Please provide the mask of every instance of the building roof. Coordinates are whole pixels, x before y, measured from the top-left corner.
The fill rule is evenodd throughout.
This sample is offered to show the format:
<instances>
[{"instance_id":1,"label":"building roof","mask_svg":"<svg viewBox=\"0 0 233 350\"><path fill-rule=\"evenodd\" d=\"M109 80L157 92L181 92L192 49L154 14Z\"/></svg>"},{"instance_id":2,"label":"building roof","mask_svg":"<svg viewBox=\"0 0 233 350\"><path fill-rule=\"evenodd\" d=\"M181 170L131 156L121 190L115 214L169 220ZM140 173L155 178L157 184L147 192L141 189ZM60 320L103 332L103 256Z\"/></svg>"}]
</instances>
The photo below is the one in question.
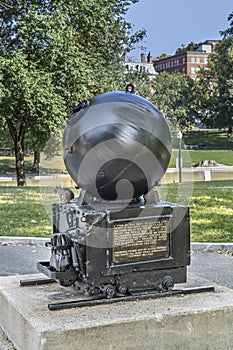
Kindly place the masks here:
<instances>
[{"instance_id":1,"label":"building roof","mask_svg":"<svg viewBox=\"0 0 233 350\"><path fill-rule=\"evenodd\" d=\"M152 58L149 51L149 53L146 60L145 54L142 53L141 56L141 62L133 61L129 59L123 62L123 63L126 67L127 71L136 72L145 72L149 74L150 78L151 78L155 77L158 73L155 70Z\"/></svg>"}]
</instances>

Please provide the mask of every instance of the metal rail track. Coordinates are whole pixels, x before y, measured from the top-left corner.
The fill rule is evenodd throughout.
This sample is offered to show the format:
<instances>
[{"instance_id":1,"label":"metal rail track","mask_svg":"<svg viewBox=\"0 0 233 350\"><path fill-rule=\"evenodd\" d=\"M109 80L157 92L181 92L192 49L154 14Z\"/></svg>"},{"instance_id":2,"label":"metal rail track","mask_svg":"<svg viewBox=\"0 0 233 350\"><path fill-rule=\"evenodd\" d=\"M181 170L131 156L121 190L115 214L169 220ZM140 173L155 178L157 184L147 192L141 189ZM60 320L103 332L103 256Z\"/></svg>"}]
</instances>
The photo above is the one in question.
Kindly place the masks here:
<instances>
[{"instance_id":1,"label":"metal rail track","mask_svg":"<svg viewBox=\"0 0 233 350\"><path fill-rule=\"evenodd\" d=\"M132 292L128 295L122 296L118 296L111 298L103 298L105 297L100 298L81 300L76 300L67 302L63 302L48 304L48 309L52 311L72 308L76 308L93 306L107 304L111 304L119 302L140 300L151 299L181 295L185 295L199 293L210 292L214 292L214 286L200 286L198 287L193 287L180 289L176 289L168 291L136 291ZM20 283L21 286L29 286L43 284L52 283L57 282L52 279L42 278L44 279L21 280Z\"/></svg>"}]
</instances>

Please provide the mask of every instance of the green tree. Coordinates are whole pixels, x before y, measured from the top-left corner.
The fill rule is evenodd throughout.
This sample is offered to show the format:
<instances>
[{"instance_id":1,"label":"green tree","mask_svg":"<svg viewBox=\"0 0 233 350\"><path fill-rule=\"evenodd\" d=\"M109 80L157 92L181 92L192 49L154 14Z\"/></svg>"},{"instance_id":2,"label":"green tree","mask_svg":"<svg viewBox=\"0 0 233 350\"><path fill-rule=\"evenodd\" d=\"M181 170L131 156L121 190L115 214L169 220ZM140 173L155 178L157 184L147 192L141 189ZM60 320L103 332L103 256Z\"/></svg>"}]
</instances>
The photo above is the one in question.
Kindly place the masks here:
<instances>
[{"instance_id":1,"label":"green tree","mask_svg":"<svg viewBox=\"0 0 233 350\"><path fill-rule=\"evenodd\" d=\"M230 15L229 13L228 19L229 23L229 28L225 29L227 30L221 31L220 30L220 34L224 37L222 38L227 38L229 36L233 36L233 11Z\"/></svg>"},{"instance_id":2,"label":"green tree","mask_svg":"<svg viewBox=\"0 0 233 350\"><path fill-rule=\"evenodd\" d=\"M194 83L194 95L196 99L197 108L199 112L199 117L202 122L208 126L218 128L228 128L232 131L233 101L233 46L233 37L229 36L221 41L216 47L216 52L210 56L207 68L200 70Z\"/></svg>"},{"instance_id":3,"label":"green tree","mask_svg":"<svg viewBox=\"0 0 233 350\"><path fill-rule=\"evenodd\" d=\"M13 147L14 147L12 138L10 137L9 130L6 124L5 120L2 119L4 118L0 118L0 149L3 150L7 150L11 149L12 151Z\"/></svg>"},{"instance_id":4,"label":"green tree","mask_svg":"<svg viewBox=\"0 0 233 350\"><path fill-rule=\"evenodd\" d=\"M131 71L133 72L128 72L125 76L126 81L133 84L135 88L135 93L147 99L150 99L151 97L151 87L149 73L147 72L143 72Z\"/></svg>"},{"instance_id":5,"label":"green tree","mask_svg":"<svg viewBox=\"0 0 233 350\"><path fill-rule=\"evenodd\" d=\"M153 90L151 102L155 104L158 108L164 115L173 125L178 126L182 129L186 128L194 121L195 115L195 107L193 95L193 80L189 77L182 73L173 73L163 72L153 79L151 86Z\"/></svg>"},{"instance_id":6,"label":"green tree","mask_svg":"<svg viewBox=\"0 0 233 350\"><path fill-rule=\"evenodd\" d=\"M16 162L16 167L17 181L18 185L25 185L24 164L24 142L26 131L30 130L35 134L42 133L45 141L46 139L60 121L62 113L65 109L65 104L64 99L60 99L55 87L52 83L52 77L47 73L34 69L34 64L28 62L24 54L19 52L10 58L0 58L1 69L4 77L4 86L3 90L4 94L0 101L0 114L5 119L14 143Z\"/></svg>"},{"instance_id":7,"label":"green tree","mask_svg":"<svg viewBox=\"0 0 233 350\"><path fill-rule=\"evenodd\" d=\"M196 103L197 115L201 122L206 125L210 127L216 127L216 113L218 94L218 87L216 69L216 61L218 55L214 54L209 57L208 65L207 68L201 68L197 75L197 79L194 81L194 85L193 92Z\"/></svg>"},{"instance_id":8,"label":"green tree","mask_svg":"<svg viewBox=\"0 0 233 350\"><path fill-rule=\"evenodd\" d=\"M156 58L160 59L163 59L168 57L169 56L165 53L162 54Z\"/></svg>"},{"instance_id":9,"label":"green tree","mask_svg":"<svg viewBox=\"0 0 233 350\"><path fill-rule=\"evenodd\" d=\"M52 133L56 132L57 128L69 112L70 106L74 103L110 89L116 89L123 81L124 71L120 62L121 56L130 50L144 35L143 31L133 34L131 24L125 21L124 17L130 5L139 0L81 0L76 3L70 0L17 0L0 1L0 114L7 123L14 143L15 149L17 181L18 185L25 185L24 162L24 142L26 133L30 133L37 149L42 148Z\"/></svg>"},{"instance_id":10,"label":"green tree","mask_svg":"<svg viewBox=\"0 0 233 350\"><path fill-rule=\"evenodd\" d=\"M218 90L217 104L216 108L217 112L216 117L216 127L222 128L224 127L228 127L230 132L232 130L233 122L233 36L229 36L225 39L223 39L217 48L217 58L215 66L217 76Z\"/></svg>"},{"instance_id":11,"label":"green tree","mask_svg":"<svg viewBox=\"0 0 233 350\"><path fill-rule=\"evenodd\" d=\"M176 50L176 54L183 52L190 51L196 51L196 50L201 43L190 42L190 43L186 45L182 44L181 47Z\"/></svg>"}]
</instances>

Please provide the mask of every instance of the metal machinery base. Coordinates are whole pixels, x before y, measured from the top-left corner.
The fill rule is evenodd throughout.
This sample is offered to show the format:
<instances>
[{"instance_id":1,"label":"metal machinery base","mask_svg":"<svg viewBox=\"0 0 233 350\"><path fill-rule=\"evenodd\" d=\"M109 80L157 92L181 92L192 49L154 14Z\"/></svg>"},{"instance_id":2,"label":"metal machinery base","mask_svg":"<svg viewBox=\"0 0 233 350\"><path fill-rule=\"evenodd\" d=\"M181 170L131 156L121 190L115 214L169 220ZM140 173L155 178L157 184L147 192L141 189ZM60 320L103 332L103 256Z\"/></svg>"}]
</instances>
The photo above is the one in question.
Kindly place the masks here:
<instances>
[{"instance_id":1,"label":"metal machinery base","mask_svg":"<svg viewBox=\"0 0 233 350\"><path fill-rule=\"evenodd\" d=\"M45 280L21 281L22 286L26 285L59 282L62 286L75 288L82 295L86 295L87 299L77 300L69 302L49 304L49 310L113 303L124 301L163 297L193 293L213 291L214 287L208 286L193 288L173 289L175 284L186 282L187 274L187 267L190 263L190 253L189 208L172 203L164 202L131 204L122 210L119 204L103 205L98 204L98 210L94 210L90 205L81 205L76 201L69 203L59 203L53 205L53 233L51 241L51 256L49 262L38 262L37 269L49 278Z\"/></svg>"}]
</instances>

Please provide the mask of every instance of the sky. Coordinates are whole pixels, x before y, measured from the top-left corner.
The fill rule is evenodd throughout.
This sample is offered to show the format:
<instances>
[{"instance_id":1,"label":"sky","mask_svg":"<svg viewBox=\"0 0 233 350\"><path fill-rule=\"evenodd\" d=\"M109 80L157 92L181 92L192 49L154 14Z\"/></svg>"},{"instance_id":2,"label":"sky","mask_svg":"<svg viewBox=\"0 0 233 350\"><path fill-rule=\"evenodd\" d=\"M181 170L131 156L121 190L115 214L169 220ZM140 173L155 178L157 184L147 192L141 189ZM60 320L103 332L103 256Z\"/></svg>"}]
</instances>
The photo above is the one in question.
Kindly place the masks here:
<instances>
[{"instance_id":1,"label":"sky","mask_svg":"<svg viewBox=\"0 0 233 350\"><path fill-rule=\"evenodd\" d=\"M142 41L137 49L131 52L128 56L134 57L136 60L140 60L140 54L143 50L146 54L150 51L153 58L159 56L164 53L169 54L174 54L177 48L183 44L187 44L191 42L201 42L210 39L221 39L219 31L224 30L229 27L228 16L233 10L233 0L145 0L139 0L139 2L130 6L126 18L127 21L134 25L134 30L146 29L147 33L147 37ZM139 49L141 46L147 49L144 50Z\"/></svg>"}]
</instances>

